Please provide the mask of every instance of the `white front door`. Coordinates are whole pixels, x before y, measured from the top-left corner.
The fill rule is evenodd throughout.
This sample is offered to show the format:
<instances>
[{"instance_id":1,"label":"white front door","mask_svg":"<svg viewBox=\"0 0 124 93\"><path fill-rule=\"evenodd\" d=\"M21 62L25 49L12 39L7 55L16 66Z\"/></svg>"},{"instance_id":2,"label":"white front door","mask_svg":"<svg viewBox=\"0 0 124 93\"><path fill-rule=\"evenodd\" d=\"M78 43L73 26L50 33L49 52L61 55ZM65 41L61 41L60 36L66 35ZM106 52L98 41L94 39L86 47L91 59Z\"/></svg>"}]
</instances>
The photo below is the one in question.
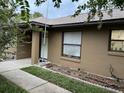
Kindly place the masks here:
<instances>
[{"instance_id":1,"label":"white front door","mask_svg":"<svg viewBox=\"0 0 124 93\"><path fill-rule=\"evenodd\" d=\"M48 53L48 37L46 37L45 41L45 45L44 43L44 39L45 38L41 37L41 50L40 54L41 52L40 57L43 58L47 59Z\"/></svg>"}]
</instances>

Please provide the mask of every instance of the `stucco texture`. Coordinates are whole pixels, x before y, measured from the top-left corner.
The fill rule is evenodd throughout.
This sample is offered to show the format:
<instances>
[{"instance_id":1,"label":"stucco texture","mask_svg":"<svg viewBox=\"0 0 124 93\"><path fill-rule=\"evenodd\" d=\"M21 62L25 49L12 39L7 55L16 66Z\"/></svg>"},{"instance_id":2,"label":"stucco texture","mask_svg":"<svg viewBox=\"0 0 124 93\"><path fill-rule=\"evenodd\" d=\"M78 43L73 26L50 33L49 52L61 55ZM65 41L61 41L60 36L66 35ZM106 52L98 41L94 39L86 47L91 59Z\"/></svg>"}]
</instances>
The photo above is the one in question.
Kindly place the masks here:
<instances>
[{"instance_id":1,"label":"stucco texture","mask_svg":"<svg viewBox=\"0 0 124 93\"><path fill-rule=\"evenodd\" d=\"M102 30L98 30L96 25L94 26L85 27L73 28L75 29L71 28L59 29L49 31L48 40L48 59L49 61L54 63L60 65L67 67L76 68L80 68L86 71L97 74L109 77L111 76L109 70L110 64L113 66L114 70L114 72L118 77L123 78L124 78L124 56L116 55L112 55L108 53L111 51L108 51L109 38L110 34L110 29L124 29L122 24L121 27L119 23L119 25L113 24L115 25L103 25L101 29ZM65 58L63 58L61 54L62 48L62 32L65 31L81 31L82 33L82 41L81 54L81 58L80 60L76 60Z\"/></svg>"}]
</instances>

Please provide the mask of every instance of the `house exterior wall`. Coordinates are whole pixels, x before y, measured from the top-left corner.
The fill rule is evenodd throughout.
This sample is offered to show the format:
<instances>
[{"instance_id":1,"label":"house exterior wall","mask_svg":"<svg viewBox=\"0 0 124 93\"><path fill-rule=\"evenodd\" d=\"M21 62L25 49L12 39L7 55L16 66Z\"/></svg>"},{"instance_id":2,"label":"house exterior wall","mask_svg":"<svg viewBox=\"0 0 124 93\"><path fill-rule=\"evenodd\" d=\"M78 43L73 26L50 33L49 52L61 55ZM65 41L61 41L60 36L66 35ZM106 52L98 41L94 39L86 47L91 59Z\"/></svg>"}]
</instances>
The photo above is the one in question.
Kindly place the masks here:
<instances>
[{"instance_id":1,"label":"house exterior wall","mask_svg":"<svg viewBox=\"0 0 124 93\"><path fill-rule=\"evenodd\" d=\"M22 41L24 42L19 42L19 37L17 37L18 40L16 52L16 59L22 59L27 58L31 58L31 54L32 40L32 33L33 32L30 31L26 32L24 36L29 38L26 38Z\"/></svg>"},{"instance_id":2,"label":"house exterior wall","mask_svg":"<svg viewBox=\"0 0 124 93\"><path fill-rule=\"evenodd\" d=\"M85 31L83 35L84 36L83 38L83 42L84 46L82 52L83 53L82 58L83 58L81 64L82 68L86 70L87 71L94 73L99 74L106 76L110 76L109 67L110 69L110 63L113 67L115 72L114 73L118 76L122 78L124 78L124 71L123 73L124 68L123 65L124 67L124 57L117 55L117 56L109 54L110 52L108 51L109 37L109 33L110 35L109 29L105 29L101 31L92 30L90 31Z\"/></svg>"},{"instance_id":3,"label":"house exterior wall","mask_svg":"<svg viewBox=\"0 0 124 93\"><path fill-rule=\"evenodd\" d=\"M27 58L31 58L31 44L22 43L18 43L17 46L16 59L22 59Z\"/></svg>"},{"instance_id":4,"label":"house exterior wall","mask_svg":"<svg viewBox=\"0 0 124 93\"><path fill-rule=\"evenodd\" d=\"M73 31L82 31L82 42L81 55L81 59L79 60L74 60L70 58L63 57L61 56L62 44L62 31L66 31L63 29L63 30L58 29L56 32L55 30L49 31L48 44L48 60L56 64L61 65L67 67L76 68L80 68L86 71L97 74L109 77L111 76L109 70L110 64L113 66L114 70L114 72L118 77L123 78L124 78L124 71L123 73L124 67L124 58L123 53L113 53L108 51L109 38L110 30L111 29L124 29L123 26L107 26L103 27L99 32L97 28L97 27L78 28L81 30L75 29L77 30L70 30Z\"/></svg>"},{"instance_id":5,"label":"house exterior wall","mask_svg":"<svg viewBox=\"0 0 124 93\"><path fill-rule=\"evenodd\" d=\"M32 34L32 50L31 48L32 52L31 57L32 64L38 64L39 58L39 52L40 48L39 50L40 37L40 32L37 32L33 31Z\"/></svg>"},{"instance_id":6,"label":"house exterior wall","mask_svg":"<svg viewBox=\"0 0 124 93\"><path fill-rule=\"evenodd\" d=\"M62 32L58 31L49 31L48 40L48 60L56 64L68 67L76 68L74 67L78 68L80 65L80 63L76 63L74 60L70 61L70 59L68 62L68 59L63 59L65 58L61 56L62 41Z\"/></svg>"}]
</instances>

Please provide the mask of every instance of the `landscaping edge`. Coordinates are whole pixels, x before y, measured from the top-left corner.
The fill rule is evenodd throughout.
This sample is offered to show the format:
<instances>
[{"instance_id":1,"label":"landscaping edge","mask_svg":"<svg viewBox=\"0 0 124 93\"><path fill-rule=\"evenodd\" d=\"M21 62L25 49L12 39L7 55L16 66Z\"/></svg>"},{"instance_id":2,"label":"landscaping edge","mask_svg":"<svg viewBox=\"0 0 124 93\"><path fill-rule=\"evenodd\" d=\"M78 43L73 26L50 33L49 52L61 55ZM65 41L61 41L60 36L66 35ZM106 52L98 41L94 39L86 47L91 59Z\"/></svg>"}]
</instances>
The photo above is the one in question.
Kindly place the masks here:
<instances>
[{"instance_id":1,"label":"landscaping edge","mask_svg":"<svg viewBox=\"0 0 124 93\"><path fill-rule=\"evenodd\" d=\"M106 87L96 84L83 80L82 80L78 78L73 77L66 74L64 74L60 72L54 71L49 69L44 66L42 68L49 71L63 75L72 79L74 79L80 81L84 83L98 87L103 88L101 89L106 89L106 90L118 93L124 93L121 91L117 90L107 87ZM38 66L36 67L40 67L42 66ZM35 64L35 66L36 66L36 65Z\"/></svg>"}]
</instances>

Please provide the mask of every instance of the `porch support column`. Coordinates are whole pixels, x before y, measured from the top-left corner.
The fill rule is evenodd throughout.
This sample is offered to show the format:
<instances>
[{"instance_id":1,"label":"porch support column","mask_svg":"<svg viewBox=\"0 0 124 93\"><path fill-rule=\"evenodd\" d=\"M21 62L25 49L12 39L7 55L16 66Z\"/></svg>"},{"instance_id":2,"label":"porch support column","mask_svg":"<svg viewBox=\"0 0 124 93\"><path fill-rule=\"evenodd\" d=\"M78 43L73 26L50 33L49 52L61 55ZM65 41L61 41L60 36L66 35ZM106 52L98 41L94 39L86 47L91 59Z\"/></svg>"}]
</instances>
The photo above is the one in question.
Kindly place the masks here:
<instances>
[{"instance_id":1,"label":"porch support column","mask_svg":"<svg viewBox=\"0 0 124 93\"><path fill-rule=\"evenodd\" d=\"M38 62L39 56L39 42L40 32L37 32L33 31L32 34L32 47L31 58L32 64L38 64L39 60Z\"/></svg>"}]
</instances>

